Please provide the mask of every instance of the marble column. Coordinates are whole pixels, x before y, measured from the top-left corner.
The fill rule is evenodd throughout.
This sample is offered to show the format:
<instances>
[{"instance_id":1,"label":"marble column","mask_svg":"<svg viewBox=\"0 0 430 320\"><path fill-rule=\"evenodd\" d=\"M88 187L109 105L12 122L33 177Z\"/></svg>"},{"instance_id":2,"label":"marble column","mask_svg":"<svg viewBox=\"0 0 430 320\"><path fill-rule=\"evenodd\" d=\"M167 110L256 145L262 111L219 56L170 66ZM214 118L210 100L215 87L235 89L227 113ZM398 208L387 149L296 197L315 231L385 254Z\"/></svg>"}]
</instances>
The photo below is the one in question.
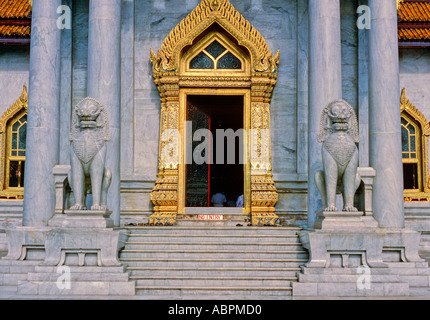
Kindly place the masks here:
<instances>
[{"instance_id":1,"label":"marble column","mask_svg":"<svg viewBox=\"0 0 430 320\"><path fill-rule=\"evenodd\" d=\"M374 215L380 227L395 228L404 227L403 176L401 152L400 94L399 79L399 65L396 2L391 0L369 0L369 6L372 18L369 33L369 163L376 171L373 189L373 197Z\"/></svg>"},{"instance_id":2,"label":"marble column","mask_svg":"<svg viewBox=\"0 0 430 320\"><path fill-rule=\"evenodd\" d=\"M100 101L105 107L108 113L111 135L111 139L107 145L106 165L112 172L112 180L108 194L108 207L112 212L111 216L115 226L119 226L120 222L120 126L121 110L120 111L121 100L120 94L121 84L121 0L90 0L89 17L88 61L88 80L87 95Z\"/></svg>"},{"instance_id":3,"label":"marble column","mask_svg":"<svg viewBox=\"0 0 430 320\"><path fill-rule=\"evenodd\" d=\"M23 217L23 225L33 227L46 226L48 221L54 215L55 197L55 188L52 170L59 160L60 92L60 58L61 30L57 28L57 9L61 4L61 0L39 0L33 1L32 16L32 28L30 54L29 93L26 158L25 169L25 183Z\"/></svg>"},{"instance_id":4,"label":"marble column","mask_svg":"<svg viewBox=\"0 0 430 320\"><path fill-rule=\"evenodd\" d=\"M308 226L313 227L316 217L316 212L321 211L322 207L321 198L314 181L315 172L322 169L321 145L317 140L320 127L320 118L322 110L332 101L342 98L341 50L340 15L340 5L339 0L309 0L309 86L308 145Z\"/></svg>"}]
</instances>

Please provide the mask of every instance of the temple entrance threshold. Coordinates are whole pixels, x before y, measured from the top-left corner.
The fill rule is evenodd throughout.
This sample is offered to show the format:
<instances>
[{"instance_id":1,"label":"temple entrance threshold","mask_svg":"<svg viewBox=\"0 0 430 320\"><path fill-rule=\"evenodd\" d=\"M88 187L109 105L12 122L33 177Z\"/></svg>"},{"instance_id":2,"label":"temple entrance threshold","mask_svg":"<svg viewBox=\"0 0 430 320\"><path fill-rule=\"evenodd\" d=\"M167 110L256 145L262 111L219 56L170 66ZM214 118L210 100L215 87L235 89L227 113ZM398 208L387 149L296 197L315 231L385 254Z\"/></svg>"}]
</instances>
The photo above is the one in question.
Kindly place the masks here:
<instances>
[{"instance_id":1,"label":"temple entrance threshold","mask_svg":"<svg viewBox=\"0 0 430 320\"><path fill-rule=\"evenodd\" d=\"M186 176L185 212L178 216L178 224L198 222L202 224L212 223L223 225L240 224L247 224L249 217L243 214L243 200L238 200L244 193L244 164L245 160L244 151L244 96L237 96L187 95L187 128L186 132L187 138L185 150L187 155Z\"/></svg>"}]
</instances>

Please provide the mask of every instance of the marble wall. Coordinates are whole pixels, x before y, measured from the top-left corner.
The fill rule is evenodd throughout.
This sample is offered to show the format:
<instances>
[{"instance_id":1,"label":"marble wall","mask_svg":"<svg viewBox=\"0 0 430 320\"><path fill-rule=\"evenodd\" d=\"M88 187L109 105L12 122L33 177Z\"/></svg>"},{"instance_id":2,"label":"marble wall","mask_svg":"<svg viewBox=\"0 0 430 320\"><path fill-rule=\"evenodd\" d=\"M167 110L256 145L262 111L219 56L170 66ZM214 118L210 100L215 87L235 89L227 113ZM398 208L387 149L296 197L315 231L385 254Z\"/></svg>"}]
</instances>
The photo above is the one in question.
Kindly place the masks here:
<instances>
[{"instance_id":1,"label":"marble wall","mask_svg":"<svg viewBox=\"0 0 430 320\"><path fill-rule=\"evenodd\" d=\"M399 50L400 65L400 88L406 88L406 94L411 103L416 107L424 114L428 121L430 121L430 50L426 48L418 48L414 49L410 48L404 48Z\"/></svg>"},{"instance_id":2,"label":"marble wall","mask_svg":"<svg viewBox=\"0 0 430 320\"><path fill-rule=\"evenodd\" d=\"M29 46L0 46L0 86L1 90L0 109L0 116L20 97L24 84L28 90L29 79L29 64L30 50Z\"/></svg>"}]
</instances>

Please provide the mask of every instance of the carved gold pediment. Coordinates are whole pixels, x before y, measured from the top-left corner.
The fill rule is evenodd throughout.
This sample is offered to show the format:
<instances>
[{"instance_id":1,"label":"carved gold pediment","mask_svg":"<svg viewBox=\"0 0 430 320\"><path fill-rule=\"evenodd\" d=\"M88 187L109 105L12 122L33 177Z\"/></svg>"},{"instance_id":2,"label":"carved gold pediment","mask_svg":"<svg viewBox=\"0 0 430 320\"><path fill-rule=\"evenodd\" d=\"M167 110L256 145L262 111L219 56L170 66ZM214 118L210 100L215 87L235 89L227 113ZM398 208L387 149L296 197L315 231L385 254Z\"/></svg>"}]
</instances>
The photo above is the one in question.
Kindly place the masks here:
<instances>
[{"instance_id":1,"label":"carved gold pediment","mask_svg":"<svg viewBox=\"0 0 430 320\"><path fill-rule=\"evenodd\" d=\"M191 45L195 39L211 25L217 23L238 41L239 44L247 48L251 54L253 72L260 73L267 73L276 76L279 62L279 49L275 56L268 46L265 40L257 30L232 6L228 0L202 0L198 6L170 32L164 41L156 55L151 47L151 62L153 66L154 77L156 78L163 74L178 74L180 53L187 45Z\"/></svg>"},{"instance_id":2,"label":"carved gold pediment","mask_svg":"<svg viewBox=\"0 0 430 320\"><path fill-rule=\"evenodd\" d=\"M24 84L22 92L20 96L6 111L1 117L0 120L0 134L3 134L5 131L7 122L18 112L23 109L27 109L28 107L28 95L26 86Z\"/></svg>"},{"instance_id":3,"label":"carved gold pediment","mask_svg":"<svg viewBox=\"0 0 430 320\"><path fill-rule=\"evenodd\" d=\"M407 97L405 88L402 89L401 98L401 112L405 111L410 115L417 121L419 122L423 135L428 136L430 136L430 125L426 118L411 102Z\"/></svg>"}]
</instances>

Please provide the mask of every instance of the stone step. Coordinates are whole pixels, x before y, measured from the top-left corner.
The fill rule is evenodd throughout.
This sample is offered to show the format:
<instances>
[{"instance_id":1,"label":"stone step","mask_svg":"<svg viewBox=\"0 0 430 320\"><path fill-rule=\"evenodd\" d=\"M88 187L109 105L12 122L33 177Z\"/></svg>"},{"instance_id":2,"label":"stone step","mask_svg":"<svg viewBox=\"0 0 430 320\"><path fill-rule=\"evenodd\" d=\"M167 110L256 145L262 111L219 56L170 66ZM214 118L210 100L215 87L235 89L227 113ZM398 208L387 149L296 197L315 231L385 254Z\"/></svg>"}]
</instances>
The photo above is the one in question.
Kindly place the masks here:
<instances>
[{"instance_id":1,"label":"stone step","mask_svg":"<svg viewBox=\"0 0 430 320\"><path fill-rule=\"evenodd\" d=\"M430 287L430 276L428 275L399 275L399 279L408 283L409 283L410 286L417 287Z\"/></svg>"},{"instance_id":2,"label":"stone step","mask_svg":"<svg viewBox=\"0 0 430 320\"><path fill-rule=\"evenodd\" d=\"M248 298L252 297L277 298L291 296L293 282L297 282L297 274L308 260L308 254L303 248L297 234L301 228L232 226L215 226L211 220L207 225L196 226L196 221L189 221L194 224L189 226L157 227L127 227L130 233L124 249L119 253L120 260L126 266L132 280L136 280L136 294L151 297L187 297L194 298L225 296Z\"/></svg>"},{"instance_id":3,"label":"stone step","mask_svg":"<svg viewBox=\"0 0 430 320\"><path fill-rule=\"evenodd\" d=\"M410 296L419 297L425 297L427 300L430 295L430 288L428 287L411 287L409 288Z\"/></svg>"},{"instance_id":4,"label":"stone step","mask_svg":"<svg viewBox=\"0 0 430 320\"><path fill-rule=\"evenodd\" d=\"M232 268L190 267L167 267L162 266L158 267L129 267L126 269L130 272L130 276L142 276L174 277L180 276L185 277L221 277L225 276L234 277L242 277L246 276L250 278L255 277L261 277L265 276L270 277L295 277L300 270L298 267L284 268Z\"/></svg>"},{"instance_id":5,"label":"stone step","mask_svg":"<svg viewBox=\"0 0 430 320\"><path fill-rule=\"evenodd\" d=\"M129 267L153 267L161 265L167 267L202 267L206 266L217 267L241 267L260 268L269 267L282 268L297 267L297 265L302 265L306 263L308 259L228 259L224 258L216 259L170 259L148 258L147 259L141 258L130 258L126 259L124 258L120 260Z\"/></svg>"},{"instance_id":6,"label":"stone step","mask_svg":"<svg viewBox=\"0 0 430 320\"><path fill-rule=\"evenodd\" d=\"M81 296L90 294L95 296L120 295L135 295L135 282L129 280L129 273L125 271L125 266L114 266L110 267L106 266L101 267L97 266L73 266L63 267L39 265L35 267L34 272L28 274L28 277L22 281L18 281L17 295L30 295L51 296L55 295L64 296Z\"/></svg>"},{"instance_id":7,"label":"stone step","mask_svg":"<svg viewBox=\"0 0 430 320\"><path fill-rule=\"evenodd\" d=\"M171 277L167 278L163 277L153 277L131 276L130 279L136 281L136 287L152 287L156 286L173 287L186 287L190 286L197 287L212 287L216 286L237 287L246 287L255 288L272 286L273 287L291 287L291 281L297 281L297 277L286 277L282 278L276 277L259 277L254 278L244 277L195 277L191 278L185 277Z\"/></svg>"},{"instance_id":8,"label":"stone step","mask_svg":"<svg viewBox=\"0 0 430 320\"><path fill-rule=\"evenodd\" d=\"M224 227L231 226L229 227L240 226L247 226L251 224L251 219L249 214L227 213L223 213L210 212L203 214L200 213L196 214L177 214L176 226L191 226L212 227L216 226L220 227Z\"/></svg>"},{"instance_id":9,"label":"stone step","mask_svg":"<svg viewBox=\"0 0 430 320\"><path fill-rule=\"evenodd\" d=\"M90 295L95 296L131 296L135 295L135 284L131 281L126 282L122 281L73 281L70 283L70 287L64 286L58 286L57 282L37 281L23 281L18 283L18 287L17 294L23 296L27 295L52 296L86 296Z\"/></svg>"},{"instance_id":10,"label":"stone step","mask_svg":"<svg viewBox=\"0 0 430 320\"><path fill-rule=\"evenodd\" d=\"M1 286L0 287L0 299L13 299L16 297L17 291L17 285L8 286L4 285L3 285Z\"/></svg>"},{"instance_id":11,"label":"stone step","mask_svg":"<svg viewBox=\"0 0 430 320\"><path fill-rule=\"evenodd\" d=\"M403 262L401 263L390 263L390 266L393 273L398 274L401 281L408 282L411 287L430 287L430 270L427 266L427 262L423 263L413 263Z\"/></svg>"},{"instance_id":12,"label":"stone step","mask_svg":"<svg viewBox=\"0 0 430 320\"><path fill-rule=\"evenodd\" d=\"M42 261L22 261L0 260L0 286L17 286L19 281L27 279L27 274L34 271L36 267Z\"/></svg>"},{"instance_id":13,"label":"stone step","mask_svg":"<svg viewBox=\"0 0 430 320\"><path fill-rule=\"evenodd\" d=\"M302 228L286 227L250 227L246 226L240 227L217 227L211 226L207 227L189 226L173 226L169 227L147 226L125 226L125 229L129 230L133 234L155 234L153 233L168 235L180 234L191 235L203 234L204 235L213 235L217 234L222 235L230 235L228 234L237 235L243 234L250 235L282 235L291 234L296 235Z\"/></svg>"},{"instance_id":14,"label":"stone step","mask_svg":"<svg viewBox=\"0 0 430 320\"><path fill-rule=\"evenodd\" d=\"M289 243L228 243L206 242L195 243L183 242L138 242L128 242L123 252L143 250L146 248L150 248L153 250L160 250L158 251L179 249L186 250L228 250L232 249L245 251L250 250L275 251L284 250L299 250L302 248L300 243L295 242Z\"/></svg>"},{"instance_id":15,"label":"stone step","mask_svg":"<svg viewBox=\"0 0 430 320\"><path fill-rule=\"evenodd\" d=\"M36 265L32 264L27 265L23 264L11 265L4 265L0 264L0 274L10 273L21 274L26 274L33 271Z\"/></svg>"},{"instance_id":16,"label":"stone step","mask_svg":"<svg viewBox=\"0 0 430 320\"><path fill-rule=\"evenodd\" d=\"M26 280L28 275L27 273L5 273L0 275L0 286L15 286L17 285L19 281Z\"/></svg>"},{"instance_id":17,"label":"stone step","mask_svg":"<svg viewBox=\"0 0 430 320\"><path fill-rule=\"evenodd\" d=\"M118 273L120 274L126 272L126 266L121 265L119 266L101 266L103 267L97 266L69 266L68 269L69 267L71 273L94 273L92 274L101 273ZM59 269L59 267L57 266L51 266L39 265L35 267L34 272L41 273L57 273Z\"/></svg>"},{"instance_id":18,"label":"stone step","mask_svg":"<svg viewBox=\"0 0 430 320\"><path fill-rule=\"evenodd\" d=\"M120 252L120 260L124 260L136 258L142 258L146 259L149 258L165 260L174 259L197 259L195 258L208 259L214 258L225 259L308 259L308 253L303 250L283 250L273 251L251 250L246 251L232 250L186 250L182 249L166 250L156 250L152 249L138 250L131 250L125 249Z\"/></svg>"},{"instance_id":19,"label":"stone step","mask_svg":"<svg viewBox=\"0 0 430 320\"><path fill-rule=\"evenodd\" d=\"M329 283L334 282L343 283L348 282L352 283L356 283L363 277L363 273L355 274L330 274L332 275L327 274L323 275L311 274L304 274L298 273L298 281L303 282L308 282ZM390 282L400 282L400 278L396 275L390 274L383 275L369 275L369 282L373 283Z\"/></svg>"},{"instance_id":20,"label":"stone step","mask_svg":"<svg viewBox=\"0 0 430 320\"><path fill-rule=\"evenodd\" d=\"M150 234L130 234L127 243L144 243L165 241L170 242L182 242L198 243L209 240L213 242L224 243L247 243L251 242L258 243L292 243L290 242L300 243L299 236L294 234L278 235L249 235L245 234L239 235L219 235L183 234L185 235L177 234L170 235Z\"/></svg>"},{"instance_id":21,"label":"stone step","mask_svg":"<svg viewBox=\"0 0 430 320\"><path fill-rule=\"evenodd\" d=\"M155 286L153 287L136 287L136 295L152 296L154 295L159 296L176 297L174 298L183 297L188 297L195 299L205 297L211 297L211 299L218 296L225 300L227 296L231 296L236 300L239 296L242 299L256 299L256 297L262 298L273 299L276 297L280 297L291 296L292 292L292 287L261 287L257 288L241 287L203 287L179 287L175 288L171 287Z\"/></svg>"},{"instance_id":22,"label":"stone step","mask_svg":"<svg viewBox=\"0 0 430 320\"><path fill-rule=\"evenodd\" d=\"M100 273L78 272L70 272L70 281L74 282L77 281L106 281L110 282L127 281L129 280L129 274L127 273L109 272L111 273ZM62 273L48 273L44 272L42 273L29 273L27 280L30 281L55 282L64 274Z\"/></svg>"},{"instance_id":23,"label":"stone step","mask_svg":"<svg viewBox=\"0 0 430 320\"><path fill-rule=\"evenodd\" d=\"M383 297L409 296L409 283L400 282L384 283L372 282L368 288L358 286L356 282L346 283L341 283L337 282L304 283L300 282L293 282L293 295L296 297L304 296L309 297Z\"/></svg>"},{"instance_id":24,"label":"stone step","mask_svg":"<svg viewBox=\"0 0 430 320\"><path fill-rule=\"evenodd\" d=\"M357 275L360 271L360 274L364 274L362 270L361 273L359 267L355 268L342 268L338 267L318 268L302 267L302 269L301 273L306 275L308 274L313 275L311 274L318 275ZM393 275L393 273L387 268L370 268L371 275Z\"/></svg>"}]
</instances>

